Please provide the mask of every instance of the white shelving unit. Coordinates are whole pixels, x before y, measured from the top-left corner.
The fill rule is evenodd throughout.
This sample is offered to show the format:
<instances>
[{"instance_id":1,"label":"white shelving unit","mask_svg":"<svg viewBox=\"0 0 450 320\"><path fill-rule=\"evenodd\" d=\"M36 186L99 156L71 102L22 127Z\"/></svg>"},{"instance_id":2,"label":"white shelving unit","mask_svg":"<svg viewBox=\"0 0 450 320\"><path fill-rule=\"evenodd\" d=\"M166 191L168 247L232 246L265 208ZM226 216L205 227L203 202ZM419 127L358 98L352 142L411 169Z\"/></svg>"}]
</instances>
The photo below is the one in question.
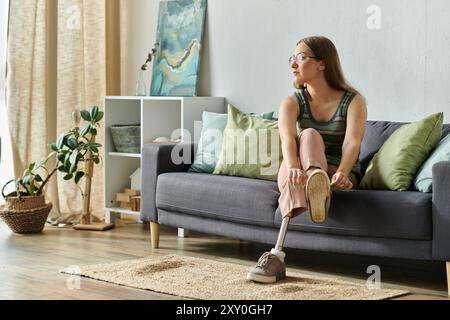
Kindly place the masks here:
<instances>
[{"instance_id":1,"label":"white shelving unit","mask_svg":"<svg viewBox=\"0 0 450 320\"><path fill-rule=\"evenodd\" d=\"M195 122L201 121L203 111L222 113L226 112L225 107L225 98L199 97L140 97L110 96L105 98L105 149L104 167L105 217L107 223L114 223L117 214L125 214L139 217L140 213L126 209L120 208L115 200L117 193L122 191L126 188L130 188L130 177L136 169L141 168L141 154L132 154L116 152L109 129L113 125L141 125L141 149L146 144L152 143L157 137L181 138L183 142L197 142L199 137L194 137L194 130ZM177 130L178 137L172 135Z\"/></svg>"}]
</instances>

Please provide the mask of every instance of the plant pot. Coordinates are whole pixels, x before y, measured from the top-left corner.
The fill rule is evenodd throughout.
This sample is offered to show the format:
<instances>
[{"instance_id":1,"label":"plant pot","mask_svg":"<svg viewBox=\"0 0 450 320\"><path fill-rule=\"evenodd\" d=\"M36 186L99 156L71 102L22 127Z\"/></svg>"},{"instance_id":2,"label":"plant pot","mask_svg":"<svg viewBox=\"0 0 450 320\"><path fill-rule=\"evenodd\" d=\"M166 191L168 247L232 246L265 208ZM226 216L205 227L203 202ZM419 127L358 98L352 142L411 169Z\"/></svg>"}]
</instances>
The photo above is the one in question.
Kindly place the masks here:
<instances>
[{"instance_id":1,"label":"plant pot","mask_svg":"<svg viewBox=\"0 0 450 320\"><path fill-rule=\"evenodd\" d=\"M52 208L52 203L45 203L45 196L28 197L24 196L19 199L15 193L6 196L6 203L4 206L0 206L0 216L13 232L22 234L33 233L39 233L43 230L49 214Z\"/></svg>"},{"instance_id":2,"label":"plant pot","mask_svg":"<svg viewBox=\"0 0 450 320\"><path fill-rule=\"evenodd\" d=\"M17 193L16 192L8 194L5 200L6 201L5 206L6 210L16 211L20 211L27 210L44 207L46 206L45 200L45 196L41 195L42 196L25 196L17 197Z\"/></svg>"}]
</instances>

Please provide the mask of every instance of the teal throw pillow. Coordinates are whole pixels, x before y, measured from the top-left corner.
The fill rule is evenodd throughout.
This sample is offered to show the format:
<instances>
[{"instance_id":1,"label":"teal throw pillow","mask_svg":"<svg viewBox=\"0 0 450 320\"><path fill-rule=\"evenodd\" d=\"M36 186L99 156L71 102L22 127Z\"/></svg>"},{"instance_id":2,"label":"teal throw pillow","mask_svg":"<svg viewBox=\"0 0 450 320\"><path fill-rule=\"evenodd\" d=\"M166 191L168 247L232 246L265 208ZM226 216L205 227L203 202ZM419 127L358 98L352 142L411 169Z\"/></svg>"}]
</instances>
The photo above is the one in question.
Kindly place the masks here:
<instances>
[{"instance_id":1,"label":"teal throw pillow","mask_svg":"<svg viewBox=\"0 0 450 320\"><path fill-rule=\"evenodd\" d=\"M450 135L447 136L441 140L430 156L425 162L420 169L414 181L414 189L418 191L425 192L427 193L432 192L432 169L433 165L439 162L444 161L450 161Z\"/></svg>"}]
</instances>

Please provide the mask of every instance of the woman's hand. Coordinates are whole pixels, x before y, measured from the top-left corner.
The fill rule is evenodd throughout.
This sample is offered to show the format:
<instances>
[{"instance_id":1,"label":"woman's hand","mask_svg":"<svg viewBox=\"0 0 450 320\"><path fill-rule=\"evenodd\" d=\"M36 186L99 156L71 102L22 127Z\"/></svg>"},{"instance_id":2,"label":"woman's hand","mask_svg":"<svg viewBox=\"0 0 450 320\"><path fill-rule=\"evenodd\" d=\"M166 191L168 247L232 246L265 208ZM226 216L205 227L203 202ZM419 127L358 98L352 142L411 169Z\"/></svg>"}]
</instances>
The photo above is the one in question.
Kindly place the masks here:
<instances>
[{"instance_id":1,"label":"woman's hand","mask_svg":"<svg viewBox=\"0 0 450 320\"><path fill-rule=\"evenodd\" d=\"M298 168L289 168L288 180L291 185L295 187L305 188L308 178L305 172L302 170Z\"/></svg>"},{"instance_id":2,"label":"woman's hand","mask_svg":"<svg viewBox=\"0 0 450 320\"><path fill-rule=\"evenodd\" d=\"M353 188L353 184L350 180L347 175L342 172L336 172L333 176L331 182L331 187L342 190L349 190Z\"/></svg>"}]
</instances>

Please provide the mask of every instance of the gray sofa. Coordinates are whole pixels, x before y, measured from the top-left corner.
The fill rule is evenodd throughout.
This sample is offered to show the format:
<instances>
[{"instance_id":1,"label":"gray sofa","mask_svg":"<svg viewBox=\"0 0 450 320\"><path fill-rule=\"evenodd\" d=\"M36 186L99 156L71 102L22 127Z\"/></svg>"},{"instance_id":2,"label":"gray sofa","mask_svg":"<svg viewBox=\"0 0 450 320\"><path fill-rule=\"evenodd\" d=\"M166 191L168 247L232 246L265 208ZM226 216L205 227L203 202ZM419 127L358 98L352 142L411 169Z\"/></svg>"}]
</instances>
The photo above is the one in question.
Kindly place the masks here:
<instances>
[{"instance_id":1,"label":"gray sofa","mask_svg":"<svg viewBox=\"0 0 450 320\"><path fill-rule=\"evenodd\" d=\"M285 246L293 248L355 254L426 260L447 261L447 272L450 272L450 200L450 162L440 162L433 166L433 193L380 191L372 190L334 191L328 220L322 226L312 223L307 213L291 220ZM172 145L146 145L143 150L142 169L142 197L141 220L151 222L153 248L159 247L159 225L171 226L238 239L275 245L281 224L281 218L277 202L279 193L276 182L208 174L188 173L190 164L174 164L171 160ZM368 121L360 156L363 174L374 155L390 135L404 123L377 121ZM450 123L444 126L443 138L450 132ZM195 155L195 145L189 145L192 159Z\"/></svg>"}]
</instances>

